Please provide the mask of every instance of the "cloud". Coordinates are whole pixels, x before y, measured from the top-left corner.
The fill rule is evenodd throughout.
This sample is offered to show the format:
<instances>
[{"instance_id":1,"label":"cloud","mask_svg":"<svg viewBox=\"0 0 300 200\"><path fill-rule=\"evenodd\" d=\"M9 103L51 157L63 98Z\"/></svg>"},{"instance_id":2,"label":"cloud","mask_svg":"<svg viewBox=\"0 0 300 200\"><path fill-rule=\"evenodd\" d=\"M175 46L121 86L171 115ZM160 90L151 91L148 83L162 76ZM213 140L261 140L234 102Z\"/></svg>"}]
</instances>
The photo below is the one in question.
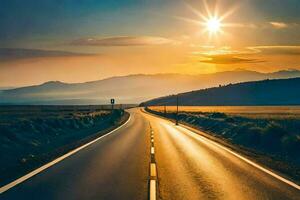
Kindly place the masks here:
<instances>
[{"instance_id":1,"label":"cloud","mask_svg":"<svg viewBox=\"0 0 300 200\"><path fill-rule=\"evenodd\" d=\"M269 22L272 27L278 29L282 29L287 28L290 26L286 23L282 22Z\"/></svg>"},{"instance_id":2,"label":"cloud","mask_svg":"<svg viewBox=\"0 0 300 200\"><path fill-rule=\"evenodd\" d=\"M233 57L240 56L238 57L242 56L253 55L251 54L257 53L258 50L248 49L243 48L235 49L231 48L233 47L227 46L216 47L214 46L194 46L196 47L198 51L195 51L191 53L194 55L198 55L206 57L219 56L235 56Z\"/></svg>"},{"instance_id":3,"label":"cloud","mask_svg":"<svg viewBox=\"0 0 300 200\"><path fill-rule=\"evenodd\" d=\"M249 50L254 52L255 53L265 54L269 54L292 55L300 55L300 46L256 46L252 47L248 47Z\"/></svg>"},{"instance_id":4,"label":"cloud","mask_svg":"<svg viewBox=\"0 0 300 200\"><path fill-rule=\"evenodd\" d=\"M202 46L198 45L192 47L197 48L197 51L191 52L193 57L197 59L201 58L203 59L199 61L203 63L220 64L229 64L252 63L258 63L265 62L265 60L255 59L254 56L259 56L260 58L264 58L260 56L271 55L283 55L300 56L300 46L255 46L247 47L236 49L234 49L229 46L218 47L210 46Z\"/></svg>"},{"instance_id":5,"label":"cloud","mask_svg":"<svg viewBox=\"0 0 300 200\"><path fill-rule=\"evenodd\" d=\"M196 58L203 58L199 61L203 63L218 64L225 64L223 65L230 64L253 63L257 63L264 62L264 61L251 58L247 58L251 55L255 54L254 50L250 49L233 49L229 46L218 47L210 46L198 46L199 51L193 52L192 51L193 56L196 56Z\"/></svg>"},{"instance_id":6,"label":"cloud","mask_svg":"<svg viewBox=\"0 0 300 200\"><path fill-rule=\"evenodd\" d=\"M199 61L203 63L218 64L233 64L250 63L256 63L265 62L260 60L254 59L238 57L240 56L233 54L225 54L223 55L214 55L206 56L205 59Z\"/></svg>"},{"instance_id":7,"label":"cloud","mask_svg":"<svg viewBox=\"0 0 300 200\"><path fill-rule=\"evenodd\" d=\"M241 57L248 56L258 54L264 54L285 55L300 55L300 46L274 46L271 45L267 46L251 46L242 48L234 49L229 46L218 47L210 46L198 46L196 47L198 51L195 51L191 53L194 55L215 56L229 56L231 55L236 57L237 55L238 57L243 56Z\"/></svg>"},{"instance_id":8,"label":"cloud","mask_svg":"<svg viewBox=\"0 0 300 200\"><path fill-rule=\"evenodd\" d=\"M85 56L90 55L92 54L75 53L71 52L59 51L54 51L35 49L31 49L11 48L0 48L0 61L7 61L19 59L37 58L40 57L56 57L75 56Z\"/></svg>"},{"instance_id":9,"label":"cloud","mask_svg":"<svg viewBox=\"0 0 300 200\"><path fill-rule=\"evenodd\" d=\"M227 27L240 28L247 28L254 29L259 28L259 25L258 24L250 23L226 23L225 27L226 25Z\"/></svg>"},{"instance_id":10,"label":"cloud","mask_svg":"<svg viewBox=\"0 0 300 200\"><path fill-rule=\"evenodd\" d=\"M238 28L242 28L259 29L284 29L288 28L299 27L299 24L294 22L295 23L289 23L277 21L269 21L271 22L265 21L267 22L259 23L226 23L225 27L226 26L229 27Z\"/></svg>"},{"instance_id":11,"label":"cloud","mask_svg":"<svg viewBox=\"0 0 300 200\"><path fill-rule=\"evenodd\" d=\"M177 43L173 40L161 37L143 36L119 36L117 37L111 37L96 39L98 38L84 38L71 41L70 45L89 46L134 46L155 45L173 44Z\"/></svg>"}]
</instances>

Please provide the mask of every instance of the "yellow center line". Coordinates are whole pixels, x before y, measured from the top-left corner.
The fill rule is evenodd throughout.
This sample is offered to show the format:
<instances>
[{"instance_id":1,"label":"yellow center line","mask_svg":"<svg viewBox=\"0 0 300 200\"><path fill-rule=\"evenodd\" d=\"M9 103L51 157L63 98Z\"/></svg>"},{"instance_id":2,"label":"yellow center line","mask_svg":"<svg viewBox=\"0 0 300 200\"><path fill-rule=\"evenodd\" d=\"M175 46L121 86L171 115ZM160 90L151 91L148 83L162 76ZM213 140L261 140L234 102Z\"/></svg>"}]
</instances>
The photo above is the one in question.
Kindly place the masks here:
<instances>
[{"instance_id":1,"label":"yellow center line","mask_svg":"<svg viewBox=\"0 0 300 200\"><path fill-rule=\"evenodd\" d=\"M151 154L152 154L156 153L154 151L154 147L151 147Z\"/></svg>"},{"instance_id":2,"label":"yellow center line","mask_svg":"<svg viewBox=\"0 0 300 200\"><path fill-rule=\"evenodd\" d=\"M156 200L156 182L157 173L156 168L156 164L154 160L153 163L150 163L150 182L149 195L149 199L152 200ZM150 153L151 151L151 156L154 156L155 151L154 150L154 132L151 126L151 134L150 132L151 138L151 146Z\"/></svg>"},{"instance_id":3,"label":"yellow center line","mask_svg":"<svg viewBox=\"0 0 300 200\"><path fill-rule=\"evenodd\" d=\"M156 173L157 175L156 170L156 164L155 163L151 163L150 166L150 176L152 177L156 177Z\"/></svg>"}]
</instances>

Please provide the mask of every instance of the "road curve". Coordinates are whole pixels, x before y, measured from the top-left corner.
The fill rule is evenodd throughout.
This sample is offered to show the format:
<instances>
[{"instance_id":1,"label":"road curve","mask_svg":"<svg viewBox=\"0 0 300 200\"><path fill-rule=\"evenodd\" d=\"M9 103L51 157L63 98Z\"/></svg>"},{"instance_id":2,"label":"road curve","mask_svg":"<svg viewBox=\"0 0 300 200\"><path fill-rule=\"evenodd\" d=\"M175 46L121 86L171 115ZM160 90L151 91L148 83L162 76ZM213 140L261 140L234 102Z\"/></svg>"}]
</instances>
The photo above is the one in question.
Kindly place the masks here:
<instances>
[{"instance_id":1,"label":"road curve","mask_svg":"<svg viewBox=\"0 0 300 200\"><path fill-rule=\"evenodd\" d=\"M143 112L138 109L130 109L131 120L124 126L112 134L107 136L58 163L0 195L0 200L21 199L109 199L139 200L148 199L148 195L150 152L150 124L154 135L155 157L157 173L157 199L169 200L220 199L300 199L300 190L285 183L255 167L225 150L207 139L182 127L174 125L168 121Z\"/></svg>"}]
</instances>

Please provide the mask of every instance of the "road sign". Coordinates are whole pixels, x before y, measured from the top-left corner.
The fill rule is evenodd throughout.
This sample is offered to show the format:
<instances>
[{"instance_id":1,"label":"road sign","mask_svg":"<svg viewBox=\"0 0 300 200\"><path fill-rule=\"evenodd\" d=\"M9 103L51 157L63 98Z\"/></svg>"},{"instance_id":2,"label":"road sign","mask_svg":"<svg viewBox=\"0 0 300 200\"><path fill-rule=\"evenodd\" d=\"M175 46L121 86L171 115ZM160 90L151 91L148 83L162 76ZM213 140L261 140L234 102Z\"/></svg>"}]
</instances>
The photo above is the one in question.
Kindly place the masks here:
<instances>
[{"instance_id":1,"label":"road sign","mask_svg":"<svg viewBox=\"0 0 300 200\"><path fill-rule=\"evenodd\" d=\"M110 100L112 105L115 104L115 99L112 99Z\"/></svg>"},{"instance_id":2,"label":"road sign","mask_svg":"<svg viewBox=\"0 0 300 200\"><path fill-rule=\"evenodd\" d=\"M114 109L115 99L112 98L110 101L111 103L111 109L113 112Z\"/></svg>"},{"instance_id":3,"label":"road sign","mask_svg":"<svg viewBox=\"0 0 300 200\"><path fill-rule=\"evenodd\" d=\"M174 124L178 125L178 108L179 104L178 106L178 100L179 96L177 93L176 98L176 123Z\"/></svg>"}]
</instances>

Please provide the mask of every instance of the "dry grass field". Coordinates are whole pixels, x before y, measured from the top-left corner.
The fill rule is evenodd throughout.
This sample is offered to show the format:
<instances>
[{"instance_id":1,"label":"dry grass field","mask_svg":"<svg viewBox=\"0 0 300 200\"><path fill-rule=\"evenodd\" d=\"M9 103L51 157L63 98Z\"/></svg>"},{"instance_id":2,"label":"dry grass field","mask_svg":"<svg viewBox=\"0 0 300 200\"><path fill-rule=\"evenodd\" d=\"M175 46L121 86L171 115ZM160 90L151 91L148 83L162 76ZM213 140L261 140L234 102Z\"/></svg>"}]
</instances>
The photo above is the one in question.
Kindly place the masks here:
<instances>
[{"instance_id":1,"label":"dry grass field","mask_svg":"<svg viewBox=\"0 0 300 200\"><path fill-rule=\"evenodd\" d=\"M255 118L275 118L273 119L280 118L299 118L300 120L300 106L179 106L179 113L216 113L214 112L224 113L228 115L234 116L241 116ZM166 112L171 113L176 112L176 106L150 106L149 108L156 111L160 112L164 112L166 109Z\"/></svg>"}]
</instances>

